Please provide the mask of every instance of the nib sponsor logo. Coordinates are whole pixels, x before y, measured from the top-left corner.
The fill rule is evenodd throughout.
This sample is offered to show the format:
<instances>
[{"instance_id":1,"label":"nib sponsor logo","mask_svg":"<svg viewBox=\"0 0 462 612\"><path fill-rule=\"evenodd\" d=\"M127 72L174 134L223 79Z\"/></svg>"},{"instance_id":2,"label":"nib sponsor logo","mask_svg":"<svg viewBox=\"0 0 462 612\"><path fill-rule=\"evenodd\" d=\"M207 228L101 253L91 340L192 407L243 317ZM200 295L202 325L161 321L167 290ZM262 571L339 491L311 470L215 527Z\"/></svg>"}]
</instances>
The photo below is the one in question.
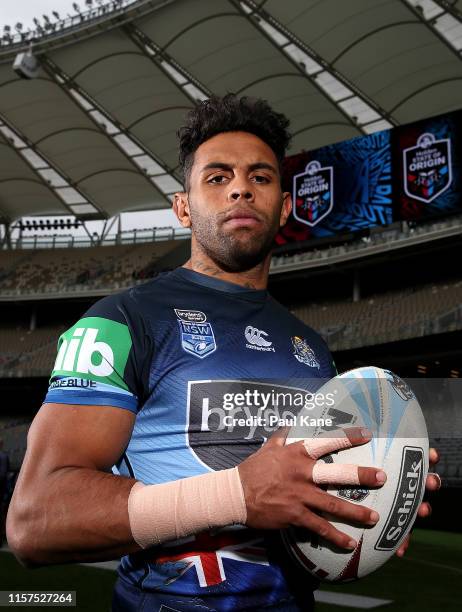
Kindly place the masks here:
<instances>
[{"instance_id":1,"label":"nib sponsor logo","mask_svg":"<svg viewBox=\"0 0 462 612\"><path fill-rule=\"evenodd\" d=\"M424 458L423 449L414 447L404 447L399 482L399 486L391 510L384 528L375 547L376 550L391 550L397 546L406 533L408 528L415 516L422 494L423 484Z\"/></svg>"},{"instance_id":2,"label":"nib sponsor logo","mask_svg":"<svg viewBox=\"0 0 462 612\"><path fill-rule=\"evenodd\" d=\"M261 351L270 351L275 352L274 348L271 341L267 340L268 333L264 331L249 325L246 327L244 335L247 341L246 348Z\"/></svg>"},{"instance_id":3,"label":"nib sponsor logo","mask_svg":"<svg viewBox=\"0 0 462 612\"><path fill-rule=\"evenodd\" d=\"M52 378L73 375L78 375L78 378L102 380L105 382L114 377L118 380L118 386L127 386L123 382L119 373L123 373L128 359L132 344L130 334L127 326L118 322L98 317L87 317L82 319L73 327L60 336L58 353L52 374Z\"/></svg>"},{"instance_id":4,"label":"nib sponsor logo","mask_svg":"<svg viewBox=\"0 0 462 612\"><path fill-rule=\"evenodd\" d=\"M107 343L100 341L96 341L98 334L98 329L94 328L76 328L70 340L63 340L57 358L55 365L55 369L86 374L90 373L102 377L109 376L114 370L114 354L112 349ZM92 358L94 354L99 355L100 363L98 364L93 363Z\"/></svg>"}]
</instances>

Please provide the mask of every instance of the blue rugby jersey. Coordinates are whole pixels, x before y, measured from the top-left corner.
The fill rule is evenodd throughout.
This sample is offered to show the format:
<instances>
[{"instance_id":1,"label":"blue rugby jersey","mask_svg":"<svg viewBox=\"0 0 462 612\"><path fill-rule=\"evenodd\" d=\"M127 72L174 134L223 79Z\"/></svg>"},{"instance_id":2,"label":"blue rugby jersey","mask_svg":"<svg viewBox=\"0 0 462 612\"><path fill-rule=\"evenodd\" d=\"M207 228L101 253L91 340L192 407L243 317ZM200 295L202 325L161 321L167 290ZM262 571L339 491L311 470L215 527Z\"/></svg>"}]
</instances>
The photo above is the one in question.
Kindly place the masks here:
<instances>
[{"instance_id":1,"label":"blue rugby jersey","mask_svg":"<svg viewBox=\"0 0 462 612\"><path fill-rule=\"evenodd\" d=\"M306 393L314 391L335 373L331 355L321 337L274 300L266 290L252 290L183 268L179 268L132 289L100 300L72 327L59 338L57 357L45 402L68 404L109 405L132 411L136 416L133 432L127 448L113 468L115 474L134 477L146 484L162 483L214 470L233 467L257 450L279 423L297 412ZM140 589L179 596L195 596L220 611L253 609L282 601L291 596L290 576L297 572L280 545L276 532L252 530L244 526L234 526L197 535L123 557L119 569L119 578ZM310 589L310 578L303 575L303 587Z\"/></svg>"}]
</instances>

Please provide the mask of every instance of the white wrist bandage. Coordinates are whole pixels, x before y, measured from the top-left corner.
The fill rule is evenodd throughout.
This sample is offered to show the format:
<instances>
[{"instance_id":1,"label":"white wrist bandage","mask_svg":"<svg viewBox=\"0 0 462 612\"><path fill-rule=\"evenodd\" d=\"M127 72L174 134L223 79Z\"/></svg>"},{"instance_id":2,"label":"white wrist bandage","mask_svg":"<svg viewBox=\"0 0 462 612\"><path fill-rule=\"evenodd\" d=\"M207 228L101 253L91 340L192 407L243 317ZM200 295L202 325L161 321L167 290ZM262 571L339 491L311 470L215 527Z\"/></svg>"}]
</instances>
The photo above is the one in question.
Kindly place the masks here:
<instances>
[{"instance_id":1,"label":"white wrist bandage","mask_svg":"<svg viewBox=\"0 0 462 612\"><path fill-rule=\"evenodd\" d=\"M138 482L132 487L128 500L128 509L130 526L134 540L144 549L171 540L175 540L202 531L233 524L246 524L247 512L242 485L237 467L233 468L204 474L162 484L148 485Z\"/></svg>"}]
</instances>

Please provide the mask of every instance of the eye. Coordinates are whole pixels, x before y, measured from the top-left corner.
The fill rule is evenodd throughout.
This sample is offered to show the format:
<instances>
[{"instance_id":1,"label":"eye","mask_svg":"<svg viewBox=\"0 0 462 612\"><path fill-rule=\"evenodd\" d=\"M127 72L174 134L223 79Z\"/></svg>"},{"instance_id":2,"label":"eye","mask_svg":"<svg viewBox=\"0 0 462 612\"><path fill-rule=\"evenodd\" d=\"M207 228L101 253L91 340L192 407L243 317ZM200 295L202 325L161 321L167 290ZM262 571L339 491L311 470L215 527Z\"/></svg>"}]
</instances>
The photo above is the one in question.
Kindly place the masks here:
<instances>
[{"instance_id":1,"label":"eye","mask_svg":"<svg viewBox=\"0 0 462 612\"><path fill-rule=\"evenodd\" d=\"M224 175L216 175L206 181L210 184L222 184L225 182L226 178L226 176Z\"/></svg>"},{"instance_id":2,"label":"eye","mask_svg":"<svg viewBox=\"0 0 462 612\"><path fill-rule=\"evenodd\" d=\"M267 176L261 175L255 175L253 178L254 181L259 184L266 184L270 182L270 180Z\"/></svg>"}]
</instances>

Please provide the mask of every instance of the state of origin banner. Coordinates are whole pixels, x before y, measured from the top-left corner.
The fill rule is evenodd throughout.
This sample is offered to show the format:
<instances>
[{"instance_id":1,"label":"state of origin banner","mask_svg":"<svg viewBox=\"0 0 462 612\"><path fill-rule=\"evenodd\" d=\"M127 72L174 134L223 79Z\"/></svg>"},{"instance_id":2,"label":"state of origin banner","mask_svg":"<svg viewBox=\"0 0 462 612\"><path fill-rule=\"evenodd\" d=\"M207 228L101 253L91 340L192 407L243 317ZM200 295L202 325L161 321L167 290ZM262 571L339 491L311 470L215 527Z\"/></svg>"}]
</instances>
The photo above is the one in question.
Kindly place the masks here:
<instances>
[{"instance_id":1,"label":"state of origin banner","mask_svg":"<svg viewBox=\"0 0 462 612\"><path fill-rule=\"evenodd\" d=\"M394 170L394 191L397 203L396 218L406 220L417 220L462 211L462 179L461 174L462 152L462 112L460 111L410 124L390 131L394 132L392 157L397 160Z\"/></svg>"},{"instance_id":2,"label":"state of origin banner","mask_svg":"<svg viewBox=\"0 0 462 612\"><path fill-rule=\"evenodd\" d=\"M327 146L285 158L283 172L283 190L292 193L293 211L287 224L278 234L275 242L280 245L291 242L338 235L376 226L384 226L399 220L410 220L426 218L462 211L461 151L462 147L462 111L455 112Z\"/></svg>"}]
</instances>

